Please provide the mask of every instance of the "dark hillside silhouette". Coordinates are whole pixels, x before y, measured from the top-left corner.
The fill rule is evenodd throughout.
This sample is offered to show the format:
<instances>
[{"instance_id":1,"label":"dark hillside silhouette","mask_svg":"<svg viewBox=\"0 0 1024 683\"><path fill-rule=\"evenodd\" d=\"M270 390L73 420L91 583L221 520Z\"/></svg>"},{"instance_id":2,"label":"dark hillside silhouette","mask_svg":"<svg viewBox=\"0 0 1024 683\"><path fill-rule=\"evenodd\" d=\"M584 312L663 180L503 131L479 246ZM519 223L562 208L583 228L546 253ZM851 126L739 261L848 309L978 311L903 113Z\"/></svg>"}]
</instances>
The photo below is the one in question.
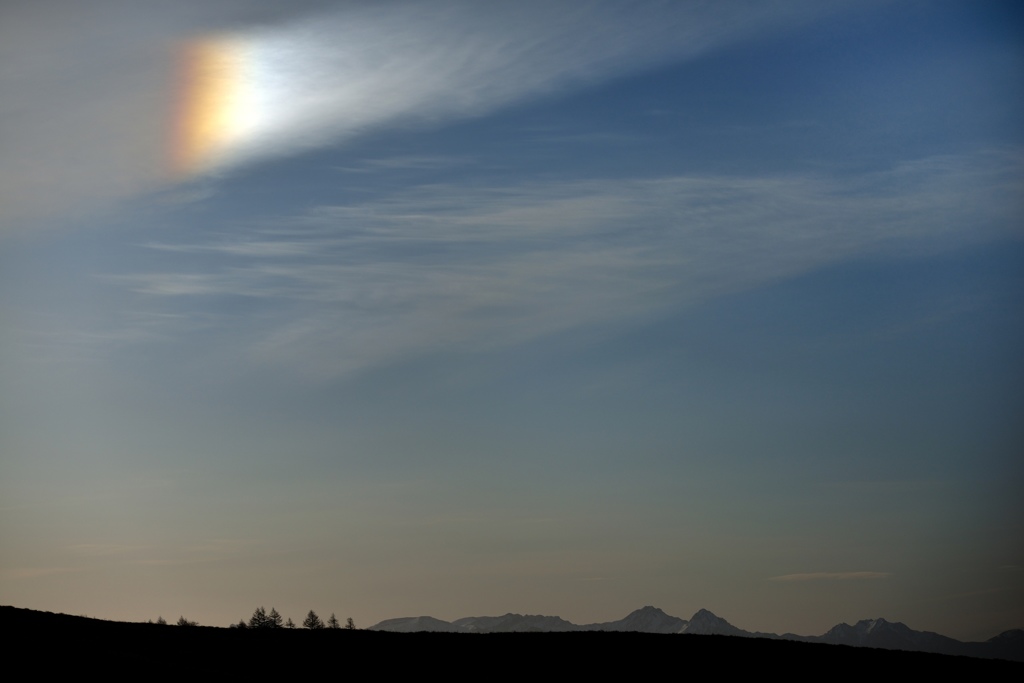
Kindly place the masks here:
<instances>
[{"instance_id":1,"label":"dark hillside silhouette","mask_svg":"<svg viewBox=\"0 0 1024 683\"><path fill-rule=\"evenodd\" d=\"M61 655L40 668L35 658L36 671L54 673L63 670L80 675L91 668L108 676L111 672L152 673L155 662L167 662L180 672L215 671L237 676L240 671L264 670L268 663L335 661L339 653L389 653L389 673L406 672L422 674L433 661L464 661L467 656L493 658L525 673L542 664L553 673L569 666L574 674L636 670L636 665L678 667L681 661L689 668L704 665L719 671L731 662L755 661L759 668L777 666L791 673L845 671L847 675L909 670L918 675L933 673L979 676L1021 676L1023 663L780 640L723 636L690 636L612 632L462 634L456 633L395 633L350 629L246 629L209 627L167 628L152 624L116 622L0 606L0 624L10 658L15 662L44 646Z\"/></svg>"}]
</instances>

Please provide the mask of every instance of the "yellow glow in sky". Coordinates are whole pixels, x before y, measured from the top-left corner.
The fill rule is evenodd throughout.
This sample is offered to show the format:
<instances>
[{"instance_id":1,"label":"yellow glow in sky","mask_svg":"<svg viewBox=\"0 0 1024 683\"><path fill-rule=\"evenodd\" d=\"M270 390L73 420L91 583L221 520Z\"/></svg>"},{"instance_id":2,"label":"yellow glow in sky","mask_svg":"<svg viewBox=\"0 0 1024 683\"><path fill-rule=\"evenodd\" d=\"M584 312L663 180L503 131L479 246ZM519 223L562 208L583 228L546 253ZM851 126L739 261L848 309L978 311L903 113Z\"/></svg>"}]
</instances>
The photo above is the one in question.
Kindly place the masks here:
<instances>
[{"instance_id":1,"label":"yellow glow in sky","mask_svg":"<svg viewBox=\"0 0 1024 683\"><path fill-rule=\"evenodd\" d=\"M226 151L247 134L259 112L252 95L255 86L247 47L241 40L223 37L209 37L188 42L182 49L180 57L181 83L173 146L170 157L174 175L188 176L208 170L217 163Z\"/></svg>"}]
</instances>

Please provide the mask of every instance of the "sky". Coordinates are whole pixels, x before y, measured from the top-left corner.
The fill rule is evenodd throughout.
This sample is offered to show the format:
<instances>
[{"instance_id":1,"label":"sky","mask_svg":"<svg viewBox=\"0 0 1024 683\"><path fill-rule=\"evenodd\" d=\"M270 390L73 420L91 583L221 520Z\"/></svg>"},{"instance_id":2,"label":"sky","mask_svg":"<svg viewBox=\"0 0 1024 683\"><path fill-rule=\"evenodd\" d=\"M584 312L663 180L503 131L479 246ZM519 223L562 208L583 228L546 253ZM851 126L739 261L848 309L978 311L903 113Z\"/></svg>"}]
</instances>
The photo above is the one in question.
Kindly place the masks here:
<instances>
[{"instance_id":1,"label":"sky","mask_svg":"<svg viewBox=\"0 0 1024 683\"><path fill-rule=\"evenodd\" d=\"M970 641L1024 626L1024 361L1024 12L1013 2L360 2L34 0L0 7L0 604L123 620L187 617L207 625L230 625L264 604L299 622L310 608L367 626L392 617L551 614L579 623L611 621L647 604L684 618L704 607L746 630L819 634L838 623L879 617Z\"/></svg>"}]
</instances>

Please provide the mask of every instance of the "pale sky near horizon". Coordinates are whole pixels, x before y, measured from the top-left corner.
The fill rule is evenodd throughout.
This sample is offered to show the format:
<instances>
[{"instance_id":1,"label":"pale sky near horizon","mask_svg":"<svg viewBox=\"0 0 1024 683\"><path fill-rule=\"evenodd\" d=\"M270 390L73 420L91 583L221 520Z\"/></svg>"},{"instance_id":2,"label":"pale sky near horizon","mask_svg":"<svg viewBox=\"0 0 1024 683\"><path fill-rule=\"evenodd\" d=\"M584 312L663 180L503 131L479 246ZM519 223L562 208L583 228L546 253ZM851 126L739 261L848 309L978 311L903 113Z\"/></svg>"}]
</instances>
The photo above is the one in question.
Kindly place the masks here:
<instances>
[{"instance_id":1,"label":"pale sky near horizon","mask_svg":"<svg viewBox=\"0 0 1024 683\"><path fill-rule=\"evenodd\" d=\"M1024 392L1024 43L1024 12L1013 2L341 2L91 2L50 1L5 3L0 16L0 604L126 620L187 618L227 626L263 605L299 622L309 609L366 626L391 617L553 614L577 623L615 620L647 604L684 618L704 607L744 629L818 635L837 623L879 617L969 640L1024 626Z\"/></svg>"}]
</instances>

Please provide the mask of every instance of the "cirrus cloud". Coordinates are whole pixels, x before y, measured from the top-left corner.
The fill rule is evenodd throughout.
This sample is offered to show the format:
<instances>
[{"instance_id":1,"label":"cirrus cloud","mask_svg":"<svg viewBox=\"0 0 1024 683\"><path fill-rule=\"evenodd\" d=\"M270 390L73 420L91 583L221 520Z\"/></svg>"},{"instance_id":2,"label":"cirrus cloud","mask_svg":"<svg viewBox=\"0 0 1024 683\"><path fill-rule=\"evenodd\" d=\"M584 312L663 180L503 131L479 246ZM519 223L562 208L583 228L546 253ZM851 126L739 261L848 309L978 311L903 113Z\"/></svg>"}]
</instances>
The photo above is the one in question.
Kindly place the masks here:
<instances>
[{"instance_id":1,"label":"cirrus cloud","mask_svg":"<svg viewBox=\"0 0 1024 683\"><path fill-rule=\"evenodd\" d=\"M773 577L769 578L770 581L821 581L871 580L888 579L893 575L887 572L857 571L853 572L820 572L791 574Z\"/></svg>"}]
</instances>

